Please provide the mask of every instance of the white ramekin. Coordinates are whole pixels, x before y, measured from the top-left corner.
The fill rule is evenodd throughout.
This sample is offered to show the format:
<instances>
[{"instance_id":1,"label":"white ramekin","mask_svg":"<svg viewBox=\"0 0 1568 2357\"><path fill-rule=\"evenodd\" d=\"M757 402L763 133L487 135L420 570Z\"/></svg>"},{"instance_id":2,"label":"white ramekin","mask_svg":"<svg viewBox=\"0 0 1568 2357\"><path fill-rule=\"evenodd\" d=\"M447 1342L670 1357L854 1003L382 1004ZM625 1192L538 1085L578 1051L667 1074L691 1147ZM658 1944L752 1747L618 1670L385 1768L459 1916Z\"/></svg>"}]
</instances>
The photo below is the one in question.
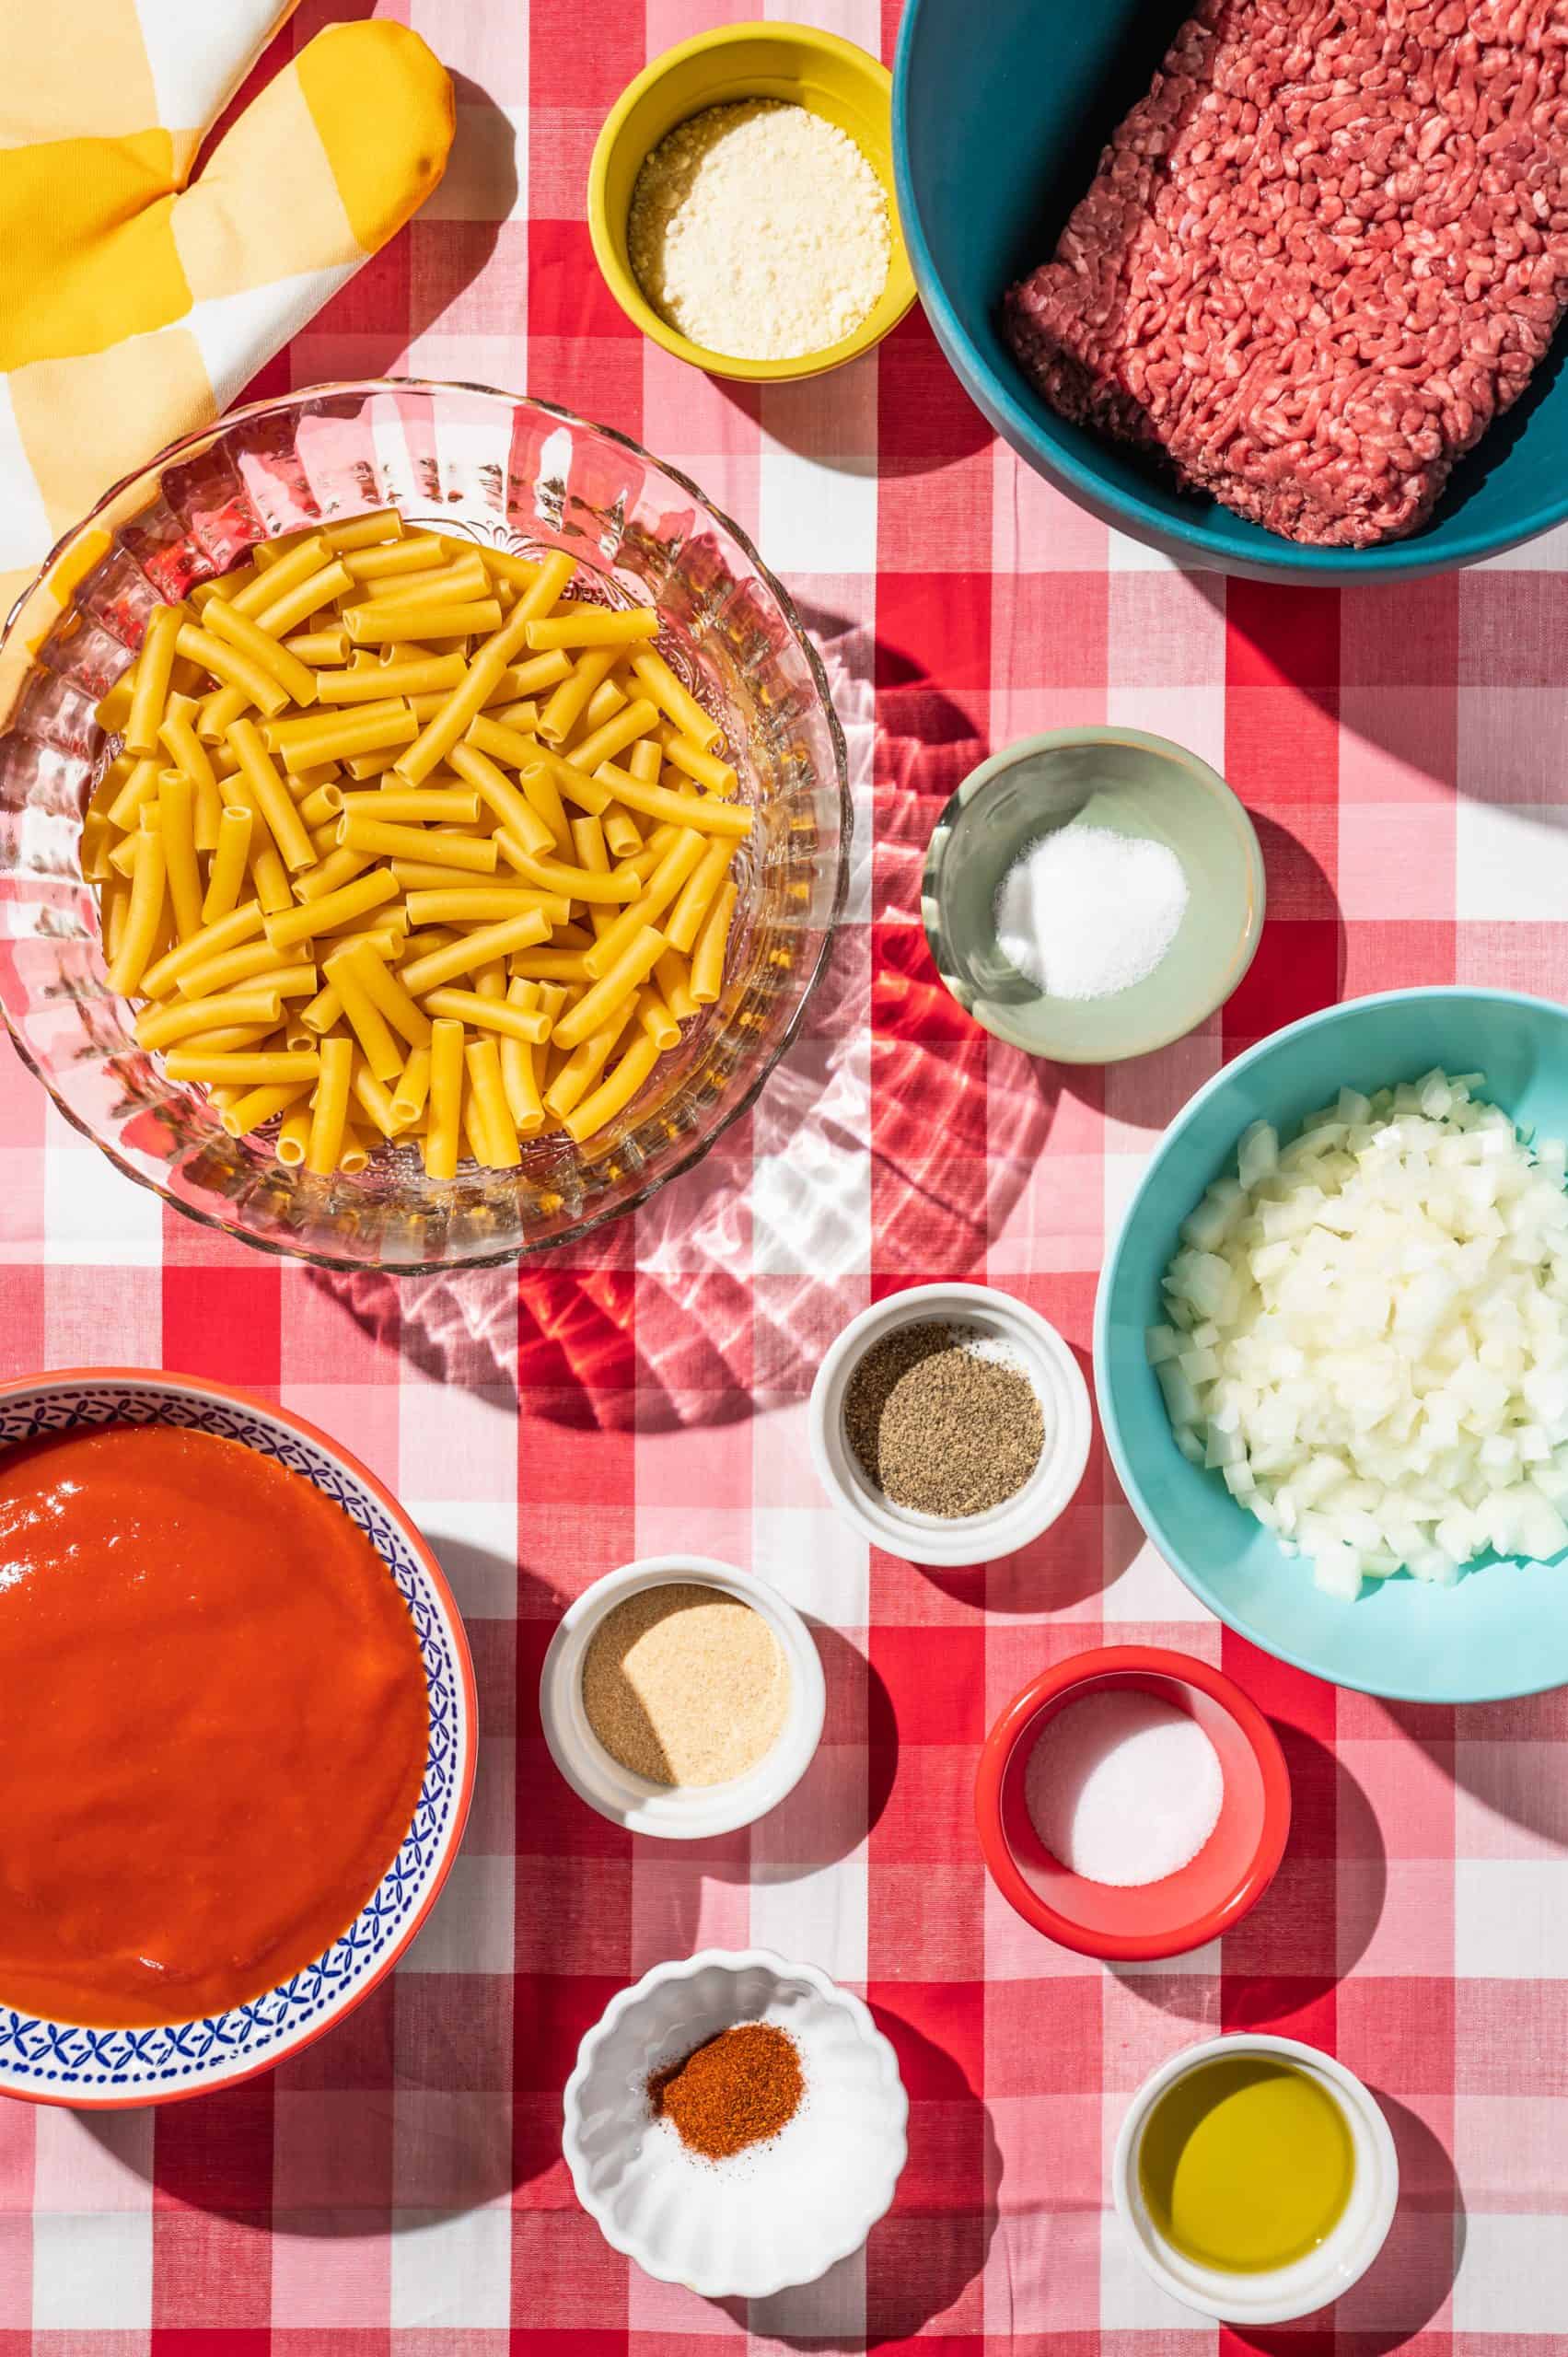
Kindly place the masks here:
<instances>
[{"instance_id":1,"label":"white ramekin","mask_svg":"<svg viewBox=\"0 0 1568 2357\"><path fill-rule=\"evenodd\" d=\"M907 2154L908 2105L893 2049L862 2002L813 1965L790 1963L771 1950L710 1951L656 1966L614 1999L584 2040L564 2092L564 2154L578 2198L610 2244L660 2281L682 2283L706 2298L765 2297L787 2286L808 2282L859 2248L891 2202ZM807 2096L796 2116L772 2142L716 2165L685 2152L671 2131L650 2118L645 2090L647 2073L740 2021L772 2022L794 2036L802 2059Z\"/></svg>"},{"instance_id":2,"label":"white ramekin","mask_svg":"<svg viewBox=\"0 0 1568 2357\"><path fill-rule=\"evenodd\" d=\"M818 1479L841 1516L870 1544L916 1563L936 1566L961 1565L1001 1558L1033 1541L1059 1517L1077 1490L1086 1465L1093 1417L1086 1385L1071 1349L1050 1322L1015 1296L987 1284L943 1283L911 1287L873 1306L849 1323L828 1351L814 1382L809 1405L809 1441ZM899 1507L865 1479L849 1446L843 1428L843 1401L850 1380L864 1353L901 1325L928 1321L973 1326L1010 1346L1028 1369L1042 1408L1047 1434L1040 1463L1023 1488L992 1512L952 1520Z\"/></svg>"},{"instance_id":3,"label":"white ramekin","mask_svg":"<svg viewBox=\"0 0 1568 2357\"><path fill-rule=\"evenodd\" d=\"M1232 2324L1269 2326L1307 2316L1343 2294L1370 2268L1389 2233L1399 2200L1399 2165L1393 2138L1380 2107L1361 2081L1336 2059L1305 2043L1267 2034L1225 2035L1188 2048L1168 2059L1138 2088L1122 2123L1112 2161L1112 2190L1116 2210L1145 2270L1176 2299L1206 2317ZM1138 2157L1144 2129L1157 2100L1175 2081L1209 2061L1249 2056L1275 2056L1316 2077L1337 2101L1353 2142L1355 2176L1350 2200L1339 2223L1318 2249L1287 2268L1243 2274L1207 2270L1187 2259L1160 2235L1149 2215L1139 2180Z\"/></svg>"},{"instance_id":4,"label":"white ramekin","mask_svg":"<svg viewBox=\"0 0 1568 2357\"><path fill-rule=\"evenodd\" d=\"M733 1830L763 1816L785 1796L805 1771L819 1742L825 1713L825 1682L816 1644L801 1615L770 1585L734 1565L697 1556L670 1555L635 1560L601 1577L569 1606L547 1650L540 1678L540 1711L545 1739L557 1767L580 1797L607 1818L633 1831L675 1840L697 1840ZM582 1696L582 1671L588 1644L606 1613L641 1589L676 1582L714 1586L749 1605L768 1622L784 1651L790 1672L791 1700L784 1728L767 1754L747 1774L710 1787L670 1787L652 1782L621 1766L598 1740L589 1722Z\"/></svg>"}]
</instances>

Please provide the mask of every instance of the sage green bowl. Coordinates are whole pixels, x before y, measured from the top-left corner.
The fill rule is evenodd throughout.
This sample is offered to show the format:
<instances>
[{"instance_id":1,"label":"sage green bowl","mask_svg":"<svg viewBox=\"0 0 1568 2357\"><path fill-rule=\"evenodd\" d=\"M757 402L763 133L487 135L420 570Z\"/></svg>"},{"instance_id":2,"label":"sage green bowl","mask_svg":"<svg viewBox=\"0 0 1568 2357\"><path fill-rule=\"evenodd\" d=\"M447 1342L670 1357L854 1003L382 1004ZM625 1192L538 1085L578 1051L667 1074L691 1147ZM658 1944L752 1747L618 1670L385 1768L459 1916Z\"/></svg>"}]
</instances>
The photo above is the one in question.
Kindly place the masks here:
<instances>
[{"instance_id":1,"label":"sage green bowl","mask_svg":"<svg viewBox=\"0 0 1568 2357\"><path fill-rule=\"evenodd\" d=\"M994 1036L1034 1055L1069 1063L1104 1064L1144 1054L1184 1036L1231 995L1252 963L1264 919L1266 880L1258 840L1249 815L1223 778L1191 753L1161 737L1112 726L1052 731L1018 740L973 770L949 799L934 832L923 866L922 914L931 952L943 981L959 1004ZM1171 947L1154 972L1127 989L1091 1000L1071 1000L1043 993L1001 955L993 915L997 886L1016 855L1039 838L1078 819L1120 834L1163 842L1181 860L1189 888L1189 901Z\"/></svg>"}]
</instances>

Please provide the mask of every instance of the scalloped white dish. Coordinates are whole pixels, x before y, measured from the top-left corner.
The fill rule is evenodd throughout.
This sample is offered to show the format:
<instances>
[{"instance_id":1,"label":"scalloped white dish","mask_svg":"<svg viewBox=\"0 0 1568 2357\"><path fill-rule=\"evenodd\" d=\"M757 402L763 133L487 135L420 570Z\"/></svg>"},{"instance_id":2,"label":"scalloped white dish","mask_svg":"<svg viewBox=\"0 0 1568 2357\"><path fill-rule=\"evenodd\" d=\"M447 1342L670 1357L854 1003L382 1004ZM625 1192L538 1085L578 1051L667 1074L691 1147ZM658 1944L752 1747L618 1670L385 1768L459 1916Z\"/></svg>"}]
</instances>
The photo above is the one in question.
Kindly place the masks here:
<instances>
[{"instance_id":1,"label":"scalloped white dish","mask_svg":"<svg viewBox=\"0 0 1568 2357\"><path fill-rule=\"evenodd\" d=\"M436 1898L462 1838L474 1779L477 1731L473 1669L461 1621L443 1573L417 1530L370 1471L325 1434L280 1407L220 1386L153 1370L91 1368L25 1376L0 1386L0 1449L35 1438L114 1424L167 1423L238 1441L311 1481L365 1532L406 1603L417 1632L429 1706L427 1755L412 1823L391 1864L360 1911L325 1951L279 1985L216 2016L148 2027L107 2028L39 2018L0 2001L0 2095L92 2110L163 2103L229 2086L269 2069L315 2039L365 1999L408 1947Z\"/></svg>"},{"instance_id":2,"label":"scalloped white dish","mask_svg":"<svg viewBox=\"0 0 1568 2357\"><path fill-rule=\"evenodd\" d=\"M815 2279L858 2248L890 2205L907 2154L908 2106L893 2049L862 2002L812 1965L796 1965L769 1950L709 1951L656 1967L615 1998L584 2040L564 2093L564 2152L578 2198L610 2244L658 2280L684 2284L704 2297L761 2297ZM800 2053L807 2095L779 2136L720 2163L687 2152L668 2123L653 2119L645 2091L648 2073L737 2023L762 2020L789 2032Z\"/></svg>"}]
</instances>

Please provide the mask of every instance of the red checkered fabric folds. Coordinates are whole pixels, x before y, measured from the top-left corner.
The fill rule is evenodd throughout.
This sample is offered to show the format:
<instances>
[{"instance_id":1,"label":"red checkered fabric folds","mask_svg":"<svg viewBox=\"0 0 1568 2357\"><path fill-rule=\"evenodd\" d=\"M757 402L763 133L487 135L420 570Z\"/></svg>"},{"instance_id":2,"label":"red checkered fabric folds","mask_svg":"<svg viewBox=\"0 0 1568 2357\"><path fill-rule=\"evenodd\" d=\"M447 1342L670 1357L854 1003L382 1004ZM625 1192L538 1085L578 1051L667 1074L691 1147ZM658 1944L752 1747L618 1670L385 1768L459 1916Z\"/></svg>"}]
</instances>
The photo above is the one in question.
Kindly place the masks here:
<instances>
[{"instance_id":1,"label":"red checkered fabric folds","mask_svg":"<svg viewBox=\"0 0 1568 2357\"><path fill-rule=\"evenodd\" d=\"M854 888L830 979L792 1057L720 1152L632 1220L536 1269L394 1286L281 1266L183 1221L113 1174L7 1053L0 1090L0 1349L8 1371L93 1362L163 1364L276 1395L366 1457L432 1535L467 1616L482 1688L482 1764L469 1839L434 1919L382 1991L300 2059L227 2097L97 2118L0 2103L0 2357L680 2357L724 2348L929 2351L931 2357L1198 2357L1225 2339L1153 2291L1107 2212L1107 2162L1128 2094L1158 2059L1215 2027L1272 2026L1334 2049L1385 2099L1400 2148L1405 2200L1386 2257L1338 2310L1277 2342L1306 2356L1537 2357L1568 2337L1568 1701L1417 1711L1334 1693L1224 1634L1143 1541L1099 1450L1067 1518L1023 1557L966 1573L926 1574L853 1541L817 1491L806 1447L805 1399L825 1343L876 1293L939 1275L993 1280L1039 1306L1086 1356L1105 1239L1162 1124L1228 1053L1337 995L1454 978L1568 995L1568 536L1429 584L1299 592L1179 571L1066 505L989 436L915 312L873 359L829 379L761 391L708 382L640 340L601 287L582 216L587 159L601 115L650 53L723 17L764 13L743 0L380 0L416 25L460 76L455 159L438 196L270 368L260 390L390 370L530 389L626 431L699 481L785 576L833 667L860 798ZM892 2215L823 2283L746 2310L652 2282L608 2249L575 2201L560 2154L560 2094L579 2038L615 1991L658 1958L755 1941L816 1961L866 1995L897 2048L912 2103L912 2155ZM985 752L1026 730L1109 720L1170 734L1221 769L1256 816L1268 865L1270 921L1256 965L1220 1018L1164 1053L1105 1074L1036 1065L978 1033L940 990L918 924L918 865L942 798ZM1048 1661L1118 1639L1176 1644L1222 1663L1277 1720L1295 1779L1295 1830L1274 1890L1221 1949L1114 1973L1054 1948L1015 1919L987 1883L971 1828L976 1747L1001 1704ZM576 1801L552 1770L537 1723L537 1669L563 1602L618 1562L681 1546L751 1565L816 1617L830 1689L826 1740L803 1785L750 1832L690 1847L625 1839ZM898 0L769 0L891 55ZM306 0L285 45L354 7Z\"/></svg>"}]
</instances>

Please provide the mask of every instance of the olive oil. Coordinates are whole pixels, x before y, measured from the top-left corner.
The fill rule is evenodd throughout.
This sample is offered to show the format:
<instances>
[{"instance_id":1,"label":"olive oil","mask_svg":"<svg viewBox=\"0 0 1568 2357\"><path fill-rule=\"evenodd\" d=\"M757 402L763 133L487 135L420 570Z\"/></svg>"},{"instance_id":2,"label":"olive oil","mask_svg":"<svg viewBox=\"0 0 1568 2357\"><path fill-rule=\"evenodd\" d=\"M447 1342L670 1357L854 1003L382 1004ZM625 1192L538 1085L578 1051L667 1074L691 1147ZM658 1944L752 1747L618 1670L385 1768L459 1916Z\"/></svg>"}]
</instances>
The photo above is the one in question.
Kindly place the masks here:
<instances>
[{"instance_id":1,"label":"olive oil","mask_svg":"<svg viewBox=\"0 0 1568 2357\"><path fill-rule=\"evenodd\" d=\"M1319 2080L1281 2061L1257 2055L1211 2061L1178 2079L1157 2101L1143 2131L1138 2164L1142 2191L1153 2223L1166 2241L1190 2261L1222 2272L1254 2273L1280 2269L1308 2255L1325 2240L1345 2211L1354 2175L1354 2147L1340 2106Z\"/></svg>"}]
</instances>

